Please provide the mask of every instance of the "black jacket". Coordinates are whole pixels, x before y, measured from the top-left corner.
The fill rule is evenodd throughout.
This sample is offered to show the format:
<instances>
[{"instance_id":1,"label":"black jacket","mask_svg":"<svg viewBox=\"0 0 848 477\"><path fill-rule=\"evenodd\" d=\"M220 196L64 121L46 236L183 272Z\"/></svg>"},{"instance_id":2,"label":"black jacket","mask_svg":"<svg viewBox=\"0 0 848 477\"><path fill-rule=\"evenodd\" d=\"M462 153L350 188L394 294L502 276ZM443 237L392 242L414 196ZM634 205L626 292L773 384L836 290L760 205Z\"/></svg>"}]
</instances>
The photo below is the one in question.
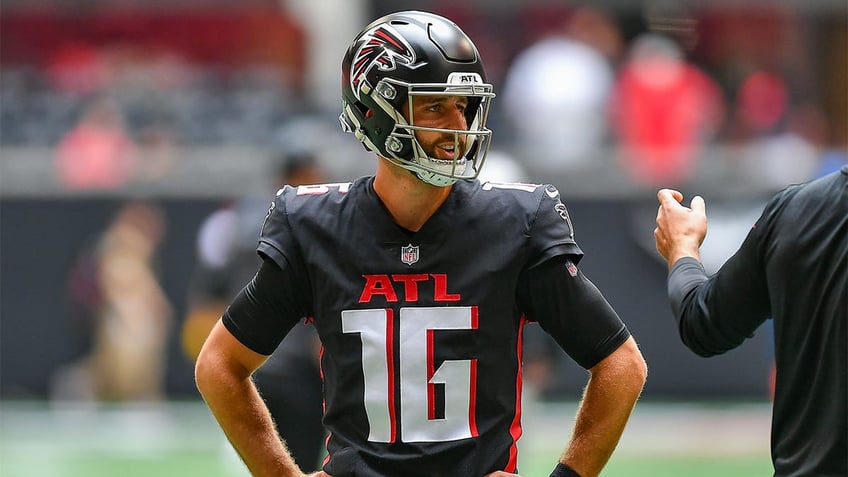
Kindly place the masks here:
<instances>
[{"instance_id":1,"label":"black jacket","mask_svg":"<svg viewBox=\"0 0 848 477\"><path fill-rule=\"evenodd\" d=\"M775 353L777 371L772 426L772 456L776 476L848 476L848 336L848 165L841 170L808 183L790 186L773 197L737 252L711 277L707 277L702 264L691 258L683 258L674 264L668 280L668 291L683 343L697 354L707 356L723 353L739 345L770 317L774 321Z\"/></svg>"}]
</instances>

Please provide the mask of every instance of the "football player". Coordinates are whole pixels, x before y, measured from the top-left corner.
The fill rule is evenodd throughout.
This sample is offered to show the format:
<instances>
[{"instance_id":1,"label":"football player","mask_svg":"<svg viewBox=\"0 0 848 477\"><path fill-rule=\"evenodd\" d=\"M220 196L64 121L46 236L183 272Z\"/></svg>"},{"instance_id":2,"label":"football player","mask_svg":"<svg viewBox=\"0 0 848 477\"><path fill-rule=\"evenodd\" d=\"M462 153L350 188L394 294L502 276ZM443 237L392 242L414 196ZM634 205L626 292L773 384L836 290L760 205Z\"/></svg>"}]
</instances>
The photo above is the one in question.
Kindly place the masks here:
<instances>
[{"instance_id":1,"label":"football player","mask_svg":"<svg viewBox=\"0 0 848 477\"><path fill-rule=\"evenodd\" d=\"M280 441L250 377L302 316L309 316L321 340L328 453L319 476L508 476L517 474L517 441L521 435L522 329L536 322L590 375L574 424L573 432L551 476L597 476L614 450L646 379L646 365L633 338L614 310L578 266L583 253L577 245L568 212L555 186L518 183L482 183L475 179L484 163L492 134L485 124L494 93L475 45L455 23L434 14L410 11L388 15L371 23L355 39L342 60L342 126L378 156L375 175L347 183L284 187L272 201L259 238L258 252L264 260L255 276L234 300L202 348L196 367L197 385L212 412L252 473L258 476L303 476Z\"/></svg>"}]
</instances>

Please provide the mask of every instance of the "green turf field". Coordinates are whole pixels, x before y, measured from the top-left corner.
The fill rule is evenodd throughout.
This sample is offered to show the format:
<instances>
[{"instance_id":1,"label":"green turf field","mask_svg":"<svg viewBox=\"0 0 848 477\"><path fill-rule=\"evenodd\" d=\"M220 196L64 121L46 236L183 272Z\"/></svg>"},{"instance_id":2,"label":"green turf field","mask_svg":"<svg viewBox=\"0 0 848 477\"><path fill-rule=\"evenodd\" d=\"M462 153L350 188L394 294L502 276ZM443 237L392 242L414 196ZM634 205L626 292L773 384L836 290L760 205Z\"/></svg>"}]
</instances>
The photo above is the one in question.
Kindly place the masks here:
<instances>
[{"instance_id":1,"label":"green turf field","mask_svg":"<svg viewBox=\"0 0 848 477\"><path fill-rule=\"evenodd\" d=\"M148 477L152 476L207 477L244 477L248 475L226 443L203 405L197 402L141 406L52 406L42 403L7 403L0 404L0 477ZM702 476L743 477L770 476L772 471L768 455L768 404L708 406L642 403L637 409L615 455L602 475L606 477L642 476L661 477L698 477ZM520 442L520 468L523 477L547 476L567 435L574 411L573 403L525 405L525 435Z\"/></svg>"}]
</instances>

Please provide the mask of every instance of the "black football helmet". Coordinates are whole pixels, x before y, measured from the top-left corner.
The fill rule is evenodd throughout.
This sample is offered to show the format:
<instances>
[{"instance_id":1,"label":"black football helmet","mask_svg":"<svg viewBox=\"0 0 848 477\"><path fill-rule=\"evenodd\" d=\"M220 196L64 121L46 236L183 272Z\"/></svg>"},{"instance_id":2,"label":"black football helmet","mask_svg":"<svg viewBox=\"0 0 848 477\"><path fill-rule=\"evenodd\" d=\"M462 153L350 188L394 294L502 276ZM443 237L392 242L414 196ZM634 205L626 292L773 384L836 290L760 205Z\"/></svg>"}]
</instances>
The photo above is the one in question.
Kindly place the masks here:
<instances>
[{"instance_id":1,"label":"black football helmet","mask_svg":"<svg viewBox=\"0 0 848 477\"><path fill-rule=\"evenodd\" d=\"M414 173L423 181L436 186L447 186L462 178L475 178L482 167L489 147L491 131L485 127L490 101L494 96L492 85L487 83L484 68L478 50L468 36L452 21L431 13L416 11L406 11L387 15L371 23L356 38L344 56L342 67L342 113L339 118L344 131L354 133L367 149ZM439 129L414 126L414 118L405 118L401 112L405 101L411 104L413 95L444 95L468 97L468 104L465 113L468 130ZM452 161L428 157L414 134L421 130L453 134L457 153ZM466 149L460 151L463 141Z\"/></svg>"}]
</instances>

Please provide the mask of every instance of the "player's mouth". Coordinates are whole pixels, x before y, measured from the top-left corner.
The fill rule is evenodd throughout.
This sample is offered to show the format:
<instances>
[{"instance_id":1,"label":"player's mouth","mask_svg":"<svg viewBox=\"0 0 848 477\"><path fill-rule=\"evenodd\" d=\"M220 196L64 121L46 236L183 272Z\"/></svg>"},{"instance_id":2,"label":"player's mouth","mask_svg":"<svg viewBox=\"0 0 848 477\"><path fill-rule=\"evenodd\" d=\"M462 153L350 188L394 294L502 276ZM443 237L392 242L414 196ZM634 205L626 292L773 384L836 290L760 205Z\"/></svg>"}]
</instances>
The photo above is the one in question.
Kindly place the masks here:
<instances>
[{"instance_id":1,"label":"player's mouth","mask_svg":"<svg viewBox=\"0 0 848 477\"><path fill-rule=\"evenodd\" d=\"M462 143L457 144L453 139L452 141L438 145L434 148L434 158L448 161L452 161L461 156L463 145Z\"/></svg>"},{"instance_id":2,"label":"player's mouth","mask_svg":"<svg viewBox=\"0 0 848 477\"><path fill-rule=\"evenodd\" d=\"M456 154L456 149L454 143L450 143L449 145L441 145L436 148L437 152L437 159L453 160Z\"/></svg>"},{"instance_id":3,"label":"player's mouth","mask_svg":"<svg viewBox=\"0 0 848 477\"><path fill-rule=\"evenodd\" d=\"M453 141L449 143L444 143L434 146L429 153L425 163L427 168L438 173L452 175L457 174L461 174L465 171L467 159L461 153L462 151L458 149Z\"/></svg>"}]
</instances>

